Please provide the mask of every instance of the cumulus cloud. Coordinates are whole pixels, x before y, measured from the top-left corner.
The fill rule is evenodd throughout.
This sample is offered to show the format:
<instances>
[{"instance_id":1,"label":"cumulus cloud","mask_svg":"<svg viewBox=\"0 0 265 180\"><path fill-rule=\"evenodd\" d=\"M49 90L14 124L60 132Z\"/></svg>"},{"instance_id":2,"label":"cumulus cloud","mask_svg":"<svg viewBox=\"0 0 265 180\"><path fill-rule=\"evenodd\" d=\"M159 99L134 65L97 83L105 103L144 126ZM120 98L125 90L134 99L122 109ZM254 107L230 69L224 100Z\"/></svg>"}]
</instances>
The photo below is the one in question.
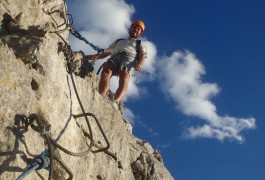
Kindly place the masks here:
<instances>
[{"instance_id":1,"label":"cumulus cloud","mask_svg":"<svg viewBox=\"0 0 265 180\"><path fill-rule=\"evenodd\" d=\"M240 132L247 129L252 129L256 127L254 118L239 118L226 116L222 117L217 114L217 108L210 99L216 95L221 91L217 84L211 83L203 82L203 76L206 72L204 67L192 52L175 51L170 57L163 57L161 61L158 64L160 70L159 72L160 84L163 91L166 94L174 101L178 110L189 116L193 116L205 120L206 124L201 126L193 127L189 127L185 136L191 138L203 137L216 138L223 141L226 138L236 140L241 143L245 141Z\"/></svg>"},{"instance_id":2,"label":"cumulus cloud","mask_svg":"<svg viewBox=\"0 0 265 180\"><path fill-rule=\"evenodd\" d=\"M169 147L170 147L170 143L166 143L168 144L162 144L157 146L157 148L161 148L160 147L165 149Z\"/></svg>"},{"instance_id":3,"label":"cumulus cloud","mask_svg":"<svg viewBox=\"0 0 265 180\"><path fill-rule=\"evenodd\" d=\"M105 33L114 36L114 37L123 34L124 36L127 32L127 29L131 23L130 17L135 11L134 7L125 3L123 0L76 0L74 1L70 1L66 4L68 4L68 9L74 17L74 23L78 28L86 31L93 32Z\"/></svg>"},{"instance_id":4,"label":"cumulus cloud","mask_svg":"<svg viewBox=\"0 0 265 180\"><path fill-rule=\"evenodd\" d=\"M129 109L128 108L124 108L123 113L123 117L131 123L131 125L133 125L134 127L135 123L135 116L133 112Z\"/></svg>"},{"instance_id":5,"label":"cumulus cloud","mask_svg":"<svg viewBox=\"0 0 265 180\"><path fill-rule=\"evenodd\" d=\"M144 123L144 122L139 120L139 117L138 117L129 109L125 107L123 111L123 117L130 122L132 126L140 126L148 132L151 137L159 136L160 134L157 132L152 128L151 128Z\"/></svg>"}]
</instances>

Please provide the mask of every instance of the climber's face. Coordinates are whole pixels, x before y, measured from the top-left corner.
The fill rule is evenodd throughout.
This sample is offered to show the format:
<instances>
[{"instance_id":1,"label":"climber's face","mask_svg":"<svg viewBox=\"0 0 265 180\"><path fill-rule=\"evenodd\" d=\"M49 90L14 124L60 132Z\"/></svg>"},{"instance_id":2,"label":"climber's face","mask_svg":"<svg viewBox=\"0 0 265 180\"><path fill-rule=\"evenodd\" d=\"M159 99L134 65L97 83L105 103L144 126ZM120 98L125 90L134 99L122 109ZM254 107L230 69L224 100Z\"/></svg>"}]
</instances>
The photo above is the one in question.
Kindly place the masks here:
<instances>
[{"instance_id":1,"label":"climber's face","mask_svg":"<svg viewBox=\"0 0 265 180\"><path fill-rule=\"evenodd\" d=\"M141 27L139 25L135 24L131 26L130 31L130 37L133 38L137 38L141 35L142 35L143 32Z\"/></svg>"}]
</instances>

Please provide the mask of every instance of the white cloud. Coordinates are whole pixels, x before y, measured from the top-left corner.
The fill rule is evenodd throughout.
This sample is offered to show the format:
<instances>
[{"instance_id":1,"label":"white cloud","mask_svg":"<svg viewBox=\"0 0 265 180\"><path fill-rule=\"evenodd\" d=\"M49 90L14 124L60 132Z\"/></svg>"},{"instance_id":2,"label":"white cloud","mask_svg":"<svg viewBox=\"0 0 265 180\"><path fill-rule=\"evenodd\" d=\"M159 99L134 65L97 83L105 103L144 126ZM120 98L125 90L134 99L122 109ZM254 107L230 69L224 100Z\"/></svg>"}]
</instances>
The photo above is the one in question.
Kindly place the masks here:
<instances>
[{"instance_id":1,"label":"white cloud","mask_svg":"<svg viewBox=\"0 0 265 180\"><path fill-rule=\"evenodd\" d=\"M129 109L125 107L123 110L123 115L124 119L128 120L131 124L133 126L137 125L140 126L148 132L151 137L159 136L160 134L156 132L153 128L151 128L144 123L143 121L139 121L139 117L138 117Z\"/></svg>"},{"instance_id":2,"label":"white cloud","mask_svg":"<svg viewBox=\"0 0 265 180\"><path fill-rule=\"evenodd\" d=\"M66 4L68 4L69 10L72 14L74 18L74 24L81 29L86 31L93 32L105 33L114 36L114 37L123 34L124 36L127 32L127 29L131 23L130 19L131 15L135 12L134 7L127 4L122 0L77 0L75 1L70 1Z\"/></svg>"},{"instance_id":3,"label":"white cloud","mask_svg":"<svg viewBox=\"0 0 265 180\"><path fill-rule=\"evenodd\" d=\"M135 124L135 116L131 110L127 108L124 108L123 111L123 117L127 120L134 126Z\"/></svg>"},{"instance_id":4,"label":"white cloud","mask_svg":"<svg viewBox=\"0 0 265 180\"><path fill-rule=\"evenodd\" d=\"M151 79L152 79L155 73L155 67L157 52L156 46L151 42L146 39L143 39L143 41L147 48L147 56L145 60L144 67L143 65L143 69L142 71L147 74L144 75L146 75Z\"/></svg>"},{"instance_id":5,"label":"white cloud","mask_svg":"<svg viewBox=\"0 0 265 180\"><path fill-rule=\"evenodd\" d=\"M216 138L223 141L226 138L236 140L241 143L245 140L241 134L241 131L248 129L252 129L256 127L254 118L238 118L226 116L225 118L218 115L216 106L211 102L211 98L218 94L220 90L217 84L203 82L202 77L205 73L204 67L192 52L184 52L178 51L173 53L170 57L163 57L161 61L158 64L160 70L159 73L161 89L176 103L176 108L188 116L193 116L205 120L207 124L197 127L190 127L187 131L186 137L193 138L201 137Z\"/></svg>"},{"instance_id":6,"label":"white cloud","mask_svg":"<svg viewBox=\"0 0 265 180\"><path fill-rule=\"evenodd\" d=\"M165 149L166 148L167 148L171 145L168 143L166 144L162 144L157 146L157 148L161 148L160 147Z\"/></svg>"},{"instance_id":7,"label":"white cloud","mask_svg":"<svg viewBox=\"0 0 265 180\"><path fill-rule=\"evenodd\" d=\"M151 137L158 136L160 134L158 133L151 128L148 128L148 132L150 133Z\"/></svg>"},{"instance_id":8,"label":"white cloud","mask_svg":"<svg viewBox=\"0 0 265 180\"><path fill-rule=\"evenodd\" d=\"M128 89L127 93L125 98L136 98L138 97L140 93L140 89L137 85L137 80L133 74L130 78Z\"/></svg>"},{"instance_id":9,"label":"white cloud","mask_svg":"<svg viewBox=\"0 0 265 180\"><path fill-rule=\"evenodd\" d=\"M216 109L215 105L208 100L219 92L219 87L215 84L203 83L201 77L205 74L205 70L202 64L195 57L192 53L186 52L185 53L179 52L174 52L171 57L166 57L161 61L157 64L160 68L160 73L163 80L162 89L170 94L170 95L178 105L178 109L188 115L196 116L205 119L216 119Z\"/></svg>"}]
</instances>

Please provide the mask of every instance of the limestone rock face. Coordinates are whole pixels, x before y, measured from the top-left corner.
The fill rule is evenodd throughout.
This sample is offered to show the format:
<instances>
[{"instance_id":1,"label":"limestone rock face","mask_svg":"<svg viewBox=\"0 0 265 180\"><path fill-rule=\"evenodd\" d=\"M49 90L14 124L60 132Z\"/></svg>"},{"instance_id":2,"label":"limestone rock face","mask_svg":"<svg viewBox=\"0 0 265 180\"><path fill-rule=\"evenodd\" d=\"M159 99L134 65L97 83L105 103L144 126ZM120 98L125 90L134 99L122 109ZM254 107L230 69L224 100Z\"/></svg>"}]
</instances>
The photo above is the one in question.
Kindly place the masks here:
<instances>
[{"instance_id":1,"label":"limestone rock face","mask_svg":"<svg viewBox=\"0 0 265 180\"><path fill-rule=\"evenodd\" d=\"M173 178L164 166L160 155L152 148L150 144L132 135L132 127L122 116L120 111L115 108L109 99L101 96L97 91L98 78L92 67L85 59L82 52L72 52L68 45L68 31L64 31L66 27L65 12L66 6L62 0L40 0L36 1L4 0L0 2L0 101L0 179L6 180L17 178L31 168L32 163L36 163L38 158L42 157L42 161L47 160L48 167L24 174L27 179L73 179L80 180L89 179L96 180L100 179L121 180L127 179L156 180L169 180ZM37 164L41 168L42 164Z\"/></svg>"}]
</instances>

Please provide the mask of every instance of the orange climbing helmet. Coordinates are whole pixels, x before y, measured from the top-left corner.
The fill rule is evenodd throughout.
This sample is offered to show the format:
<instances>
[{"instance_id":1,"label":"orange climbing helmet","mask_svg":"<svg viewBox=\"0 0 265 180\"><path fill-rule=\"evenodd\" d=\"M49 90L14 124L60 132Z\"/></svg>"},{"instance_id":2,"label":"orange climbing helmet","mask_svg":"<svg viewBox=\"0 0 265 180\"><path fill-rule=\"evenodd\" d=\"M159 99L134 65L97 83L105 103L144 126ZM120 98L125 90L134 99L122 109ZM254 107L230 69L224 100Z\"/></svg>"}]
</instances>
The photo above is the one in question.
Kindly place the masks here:
<instances>
[{"instance_id":1,"label":"orange climbing helmet","mask_svg":"<svg viewBox=\"0 0 265 180\"><path fill-rule=\"evenodd\" d=\"M143 33L145 29L145 27L144 22L140 20L138 20L134 21L131 25L132 28L133 25L137 25L141 27Z\"/></svg>"}]
</instances>

